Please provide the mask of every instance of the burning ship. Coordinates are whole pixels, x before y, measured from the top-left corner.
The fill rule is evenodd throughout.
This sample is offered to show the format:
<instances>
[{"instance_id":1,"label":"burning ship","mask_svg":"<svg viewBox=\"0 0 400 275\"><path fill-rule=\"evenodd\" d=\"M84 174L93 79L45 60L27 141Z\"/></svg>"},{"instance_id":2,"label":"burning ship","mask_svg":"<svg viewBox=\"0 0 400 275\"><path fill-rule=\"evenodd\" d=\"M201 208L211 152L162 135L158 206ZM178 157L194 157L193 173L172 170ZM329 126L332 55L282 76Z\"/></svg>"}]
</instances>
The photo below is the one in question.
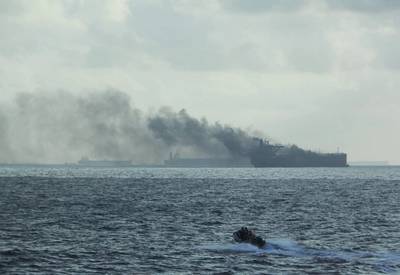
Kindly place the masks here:
<instances>
[{"instance_id":1,"label":"burning ship","mask_svg":"<svg viewBox=\"0 0 400 275\"><path fill-rule=\"evenodd\" d=\"M168 167L347 167L347 155L344 153L321 153L302 149L294 145L290 146L285 146L273 144L258 138L254 138L253 143L243 156L238 157L218 158L180 158L178 154L172 155L172 152L169 159L164 161L164 165Z\"/></svg>"},{"instance_id":2,"label":"burning ship","mask_svg":"<svg viewBox=\"0 0 400 275\"><path fill-rule=\"evenodd\" d=\"M204 119L199 120L189 116L184 109L177 113L166 111L150 118L148 126L155 138L160 140L169 148L184 149L188 147L195 150L189 150L190 153L197 152L208 157L206 158L188 158L172 157L164 162L165 166L174 167L268 167L347 167L347 155L344 153L321 153L302 149L294 145L293 146L274 144L254 136L239 128L234 128L227 125L221 125L220 123L210 124Z\"/></svg>"},{"instance_id":3,"label":"burning ship","mask_svg":"<svg viewBox=\"0 0 400 275\"><path fill-rule=\"evenodd\" d=\"M302 149L294 145L290 146L274 145L261 139L254 139L258 141L258 146L253 146L249 153L252 164L256 167L347 167L347 155L344 153L319 153Z\"/></svg>"}]
</instances>

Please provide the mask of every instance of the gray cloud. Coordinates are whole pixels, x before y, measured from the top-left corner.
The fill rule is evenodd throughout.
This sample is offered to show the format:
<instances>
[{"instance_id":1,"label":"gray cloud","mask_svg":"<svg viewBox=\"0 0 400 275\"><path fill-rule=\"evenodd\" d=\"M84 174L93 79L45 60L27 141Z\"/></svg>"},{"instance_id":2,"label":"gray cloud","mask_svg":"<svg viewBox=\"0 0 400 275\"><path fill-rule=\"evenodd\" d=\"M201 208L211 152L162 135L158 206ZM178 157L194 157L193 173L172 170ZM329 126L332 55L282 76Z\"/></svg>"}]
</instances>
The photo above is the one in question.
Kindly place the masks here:
<instances>
[{"instance_id":1,"label":"gray cloud","mask_svg":"<svg viewBox=\"0 0 400 275\"><path fill-rule=\"evenodd\" d=\"M131 16L127 19L127 24L136 30L138 36L143 39L143 46L150 55L159 57L167 62L172 66L180 70L218 70L226 67L224 56L221 48L216 44L210 36L208 30L214 28L212 22L186 14L163 2L157 4L146 2L137 2L130 4L131 10ZM157 18L157 22L149 22L148 15Z\"/></svg>"},{"instance_id":2,"label":"gray cloud","mask_svg":"<svg viewBox=\"0 0 400 275\"><path fill-rule=\"evenodd\" d=\"M278 12L289 12L298 11L307 6L312 6L317 3L317 1L297 0L281 0L283 1L257 0L250 1L242 0L221 0L222 5L229 10L236 12L251 13ZM393 11L400 8L400 3L396 0L326 0L319 3L320 4L325 2L329 8L359 12L368 12L368 13Z\"/></svg>"},{"instance_id":3,"label":"gray cloud","mask_svg":"<svg viewBox=\"0 0 400 275\"><path fill-rule=\"evenodd\" d=\"M300 9L301 7L305 5L306 1L302 0L283 0L279 1L267 0L254 0L250 1L242 0L221 0L221 3L227 8L233 11L240 12L244 12L259 13L273 11L281 11L285 12L288 11L292 11Z\"/></svg>"},{"instance_id":4,"label":"gray cloud","mask_svg":"<svg viewBox=\"0 0 400 275\"><path fill-rule=\"evenodd\" d=\"M325 0L329 7L339 9L360 12L380 12L391 11L396 10L400 8L400 2L396 0Z\"/></svg>"},{"instance_id":5,"label":"gray cloud","mask_svg":"<svg viewBox=\"0 0 400 275\"><path fill-rule=\"evenodd\" d=\"M24 8L23 2L19 0L14 0L16 1L1 1L0 4L0 15L17 15L23 12Z\"/></svg>"},{"instance_id":6,"label":"gray cloud","mask_svg":"<svg viewBox=\"0 0 400 275\"><path fill-rule=\"evenodd\" d=\"M375 61L377 66L391 70L400 70L400 53L397 46L400 39L400 33L398 29L393 31L389 35L384 33L376 34L374 39L369 39L368 43L369 43L370 47L376 49L375 53Z\"/></svg>"}]
</instances>

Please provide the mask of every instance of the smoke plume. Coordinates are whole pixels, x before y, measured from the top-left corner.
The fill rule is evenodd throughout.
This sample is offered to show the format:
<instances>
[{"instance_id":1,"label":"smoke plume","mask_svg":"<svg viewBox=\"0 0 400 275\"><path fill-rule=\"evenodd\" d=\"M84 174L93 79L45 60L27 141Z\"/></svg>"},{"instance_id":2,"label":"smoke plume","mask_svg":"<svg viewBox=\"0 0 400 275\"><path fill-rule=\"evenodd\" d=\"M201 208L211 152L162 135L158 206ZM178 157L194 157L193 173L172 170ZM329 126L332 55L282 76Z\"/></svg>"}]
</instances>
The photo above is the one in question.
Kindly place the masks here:
<instances>
[{"instance_id":1,"label":"smoke plume","mask_svg":"<svg viewBox=\"0 0 400 275\"><path fill-rule=\"evenodd\" d=\"M236 128L236 129L229 126L223 126L218 123L211 125L204 119L199 120L192 117L187 114L186 109L176 113L164 107L157 115L149 118L148 123L149 128L153 133L155 137L160 139L169 146L193 146L198 152L202 152L211 155L215 155L228 154L233 157L238 156L243 156L247 154L252 139L243 130Z\"/></svg>"},{"instance_id":2,"label":"smoke plume","mask_svg":"<svg viewBox=\"0 0 400 275\"><path fill-rule=\"evenodd\" d=\"M177 112L165 107L161 108L157 113L146 114L132 105L129 96L123 92L112 90L107 90L83 95L77 95L63 91L48 93L21 93L17 95L13 103L3 107L0 112L0 163L7 163L25 162L30 163L52 163L75 162L84 156L94 159L118 159L131 160L135 164L160 163L168 156L169 151L178 151L187 156L242 156L246 155L253 139L243 130L218 123L210 124L207 120L193 118L184 110Z\"/></svg>"}]
</instances>

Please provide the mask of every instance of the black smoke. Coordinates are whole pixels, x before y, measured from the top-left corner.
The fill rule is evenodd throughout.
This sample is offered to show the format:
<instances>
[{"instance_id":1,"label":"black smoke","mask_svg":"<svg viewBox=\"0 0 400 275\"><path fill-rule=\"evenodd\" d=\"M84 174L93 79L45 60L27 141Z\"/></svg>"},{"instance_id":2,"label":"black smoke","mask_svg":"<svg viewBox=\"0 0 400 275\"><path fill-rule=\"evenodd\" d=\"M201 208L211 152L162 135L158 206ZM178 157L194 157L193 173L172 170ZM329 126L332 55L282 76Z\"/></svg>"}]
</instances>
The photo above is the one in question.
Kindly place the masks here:
<instances>
[{"instance_id":1,"label":"black smoke","mask_svg":"<svg viewBox=\"0 0 400 275\"><path fill-rule=\"evenodd\" d=\"M65 91L49 92L21 93L16 96L13 103L2 106L0 113L0 163L15 163L19 162L42 163L77 162L83 155L93 159L120 159L131 160L136 164L161 163L167 156L170 151L179 151L190 157L202 156L215 157L234 157L246 155L252 142L251 136L241 129L217 123L210 123L206 120L193 118L184 110L175 112L168 108L163 107L157 113L146 114L132 105L130 97L125 93L114 90L106 90L79 95Z\"/></svg>"},{"instance_id":2,"label":"black smoke","mask_svg":"<svg viewBox=\"0 0 400 275\"><path fill-rule=\"evenodd\" d=\"M160 139L169 146L193 146L197 151L204 152L211 156L217 156L223 154L228 154L232 157L239 157L247 155L252 139L249 135L239 128L233 128L227 125L222 125L218 123L210 124L204 119L197 119L190 116L184 109L176 113L168 109L164 108L157 114L148 119L148 124L149 128L153 133L155 138Z\"/></svg>"}]
</instances>

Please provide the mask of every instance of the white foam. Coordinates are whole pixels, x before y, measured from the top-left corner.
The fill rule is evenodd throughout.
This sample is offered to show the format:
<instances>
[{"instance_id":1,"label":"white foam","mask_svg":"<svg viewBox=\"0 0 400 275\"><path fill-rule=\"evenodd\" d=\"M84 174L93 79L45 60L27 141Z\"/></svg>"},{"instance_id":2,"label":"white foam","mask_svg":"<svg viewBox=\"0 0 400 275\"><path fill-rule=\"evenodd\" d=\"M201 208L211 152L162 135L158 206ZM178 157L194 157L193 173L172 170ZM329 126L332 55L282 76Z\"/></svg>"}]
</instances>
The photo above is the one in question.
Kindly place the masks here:
<instances>
[{"instance_id":1,"label":"white foam","mask_svg":"<svg viewBox=\"0 0 400 275\"><path fill-rule=\"evenodd\" d=\"M201 246L200 248L208 250L210 250L218 252L232 252L251 253L257 253L265 251L256 247L250 244L244 243L237 243L235 244L209 244Z\"/></svg>"},{"instance_id":2,"label":"white foam","mask_svg":"<svg viewBox=\"0 0 400 275\"><path fill-rule=\"evenodd\" d=\"M362 261L373 262L379 270L383 270L386 272L390 272L394 270L393 267L400 265L400 253L388 252L373 252L351 251L320 250L320 249L309 248L298 243L292 240L284 239L275 239L273 240L267 240L267 245L264 249L260 249L250 244L245 243L223 244L207 244L199 247L199 248L223 253L250 253L258 255L261 254L269 254L282 255L296 257L314 257L324 261L355 261L353 260Z\"/></svg>"}]
</instances>

